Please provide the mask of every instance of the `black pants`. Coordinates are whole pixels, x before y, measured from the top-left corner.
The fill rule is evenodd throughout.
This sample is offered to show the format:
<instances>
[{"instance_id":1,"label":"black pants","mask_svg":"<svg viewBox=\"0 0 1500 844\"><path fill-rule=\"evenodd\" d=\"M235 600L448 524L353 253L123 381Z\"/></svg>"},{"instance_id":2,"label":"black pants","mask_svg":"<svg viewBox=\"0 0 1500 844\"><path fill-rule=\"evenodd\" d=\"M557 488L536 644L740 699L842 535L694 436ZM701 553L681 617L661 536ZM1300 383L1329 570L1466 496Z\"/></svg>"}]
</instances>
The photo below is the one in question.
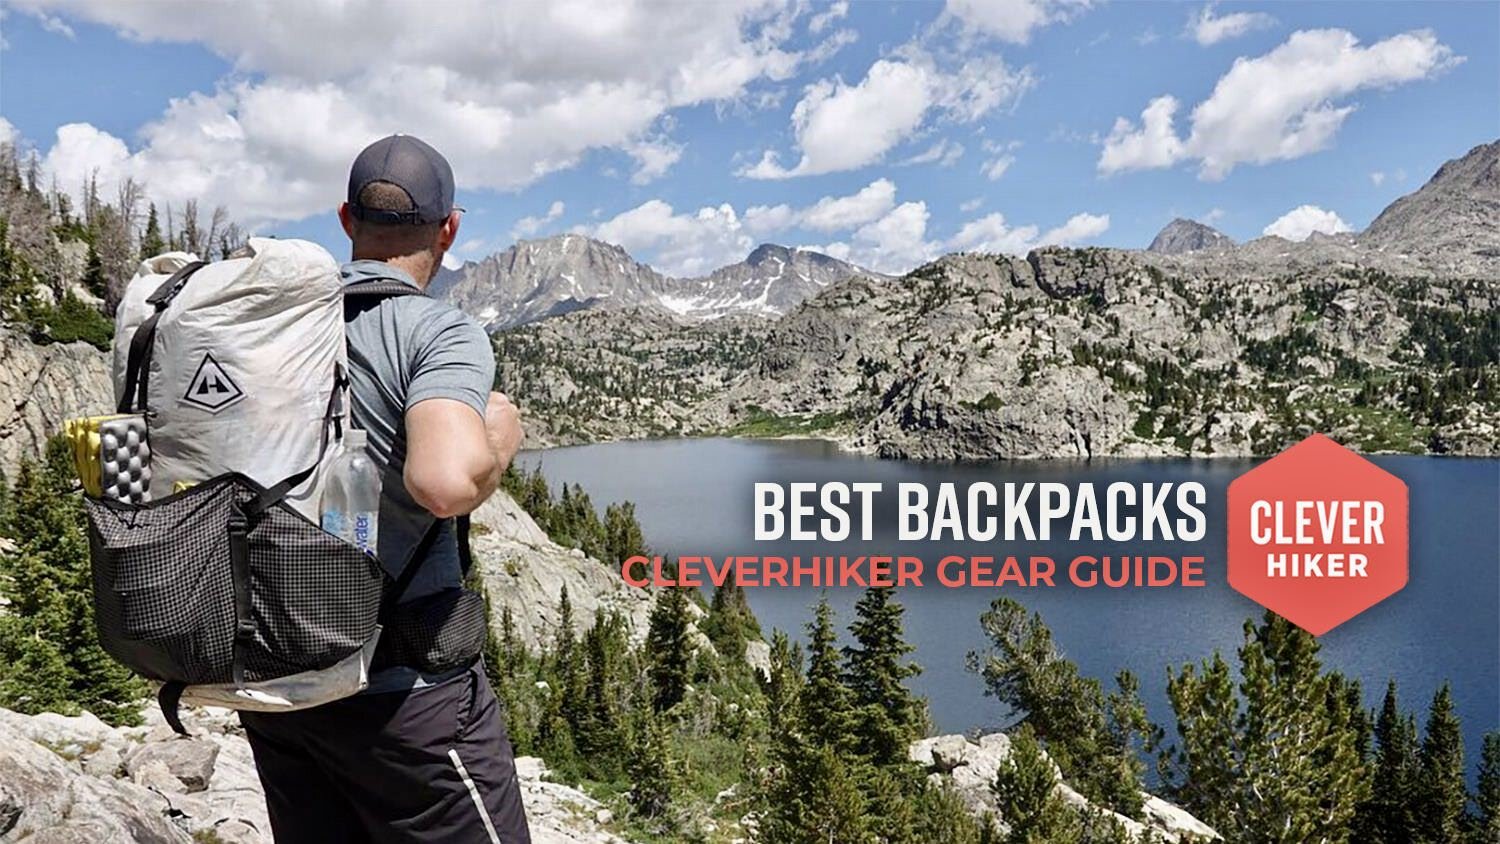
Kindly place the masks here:
<instances>
[{"instance_id":1,"label":"black pants","mask_svg":"<svg viewBox=\"0 0 1500 844\"><path fill-rule=\"evenodd\" d=\"M463 674L437 685L408 692L360 695L307 710L285 713L240 712L265 792L273 833L278 844L353 842L475 842L479 844L529 844L530 836L515 772L513 754L497 702L478 664Z\"/></svg>"}]
</instances>

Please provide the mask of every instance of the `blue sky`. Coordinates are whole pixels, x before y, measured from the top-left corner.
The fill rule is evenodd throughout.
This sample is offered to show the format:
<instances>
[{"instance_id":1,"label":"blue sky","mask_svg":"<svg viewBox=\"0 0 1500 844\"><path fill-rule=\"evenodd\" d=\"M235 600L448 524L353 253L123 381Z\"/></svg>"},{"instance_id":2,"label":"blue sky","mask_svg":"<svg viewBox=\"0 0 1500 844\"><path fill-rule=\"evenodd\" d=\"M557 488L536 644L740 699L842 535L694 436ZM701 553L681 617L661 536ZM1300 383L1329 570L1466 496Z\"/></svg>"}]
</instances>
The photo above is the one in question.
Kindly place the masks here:
<instances>
[{"instance_id":1,"label":"blue sky","mask_svg":"<svg viewBox=\"0 0 1500 844\"><path fill-rule=\"evenodd\" d=\"M1066 0L951 0L947 3L797 4L763 0L686 4L443 4L440 17L418 2L355 12L336 2L194 5L186 1L10 0L0 21L0 130L33 147L66 188L95 171L106 186L129 175L162 204L220 204L257 231L316 239L340 255L345 248L331 213L342 196L346 164L363 144L393 130L420 135L450 154L467 214L458 254L475 259L524 237L578 230L616 242L671 273L696 274L739 258L761 240L811 246L890 272L961 247L1016 252L1047 242L1140 247L1174 215L1206 220L1236 238L1362 228L1391 200L1416 188L1445 160L1500 136L1500 5L1495 2L1192 4Z\"/></svg>"}]
</instances>

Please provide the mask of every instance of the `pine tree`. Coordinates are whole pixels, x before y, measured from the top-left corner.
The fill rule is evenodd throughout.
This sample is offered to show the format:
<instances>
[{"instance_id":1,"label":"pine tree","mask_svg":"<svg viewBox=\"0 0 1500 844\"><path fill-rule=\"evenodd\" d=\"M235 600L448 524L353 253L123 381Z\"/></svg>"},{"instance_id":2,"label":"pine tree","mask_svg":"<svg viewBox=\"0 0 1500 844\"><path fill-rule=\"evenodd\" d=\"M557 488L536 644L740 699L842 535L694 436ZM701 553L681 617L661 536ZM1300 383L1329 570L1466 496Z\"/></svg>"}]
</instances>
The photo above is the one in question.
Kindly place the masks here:
<instances>
[{"instance_id":1,"label":"pine tree","mask_svg":"<svg viewBox=\"0 0 1500 844\"><path fill-rule=\"evenodd\" d=\"M105 275L101 258L93 244L89 242L87 251L86 262L82 282L84 289L94 296L101 299L105 298L108 293L108 281Z\"/></svg>"},{"instance_id":2,"label":"pine tree","mask_svg":"<svg viewBox=\"0 0 1500 844\"><path fill-rule=\"evenodd\" d=\"M17 551L0 562L0 589L11 603L0 624L0 704L23 712L88 710L109 723L139 723L139 701L148 693L144 683L103 652L98 642L91 601L92 578L81 503L72 490L74 482L71 451L66 441L57 436L50 441L42 464L23 461L11 492L12 508L3 530L17 542Z\"/></svg>"},{"instance_id":3,"label":"pine tree","mask_svg":"<svg viewBox=\"0 0 1500 844\"><path fill-rule=\"evenodd\" d=\"M1322 672L1316 639L1269 612L1260 626L1246 622L1244 643L1239 652L1241 681L1236 701L1227 667L1219 657L1203 665L1201 675L1190 666L1169 678L1168 695L1178 719L1179 746L1163 755L1164 779L1180 802L1230 840L1263 844L1290 844L1308 841L1347 842L1356 809L1369 795L1369 781L1360 758L1357 728L1349 716L1343 695L1331 693L1340 679Z\"/></svg>"},{"instance_id":4,"label":"pine tree","mask_svg":"<svg viewBox=\"0 0 1500 844\"><path fill-rule=\"evenodd\" d=\"M991 643L989 651L969 654L969 669L983 675L988 693L1021 713L1069 782L1094 803L1134 818L1141 814L1140 779L1144 770L1135 745L1144 744L1154 732L1136 698L1134 677L1122 673L1118 691L1107 698L1099 681L1082 676L1076 665L1059 654L1051 634L1039 614L1029 613L1020 603L1008 597L996 599L980 620Z\"/></svg>"},{"instance_id":5,"label":"pine tree","mask_svg":"<svg viewBox=\"0 0 1500 844\"><path fill-rule=\"evenodd\" d=\"M773 735L782 733L790 728L802 684L802 655L800 647L792 643L784 632L775 630L772 637L769 673L763 684L770 730Z\"/></svg>"},{"instance_id":6,"label":"pine tree","mask_svg":"<svg viewBox=\"0 0 1500 844\"><path fill-rule=\"evenodd\" d=\"M925 727L925 705L906 688L906 681L920 672L920 667L907 661L907 657L915 648L904 640L902 605L895 600L893 587L874 587L867 590L855 606L856 619L849 628L856 644L844 648L844 682L850 693L852 706L857 710L856 729L857 750L877 766L893 765L906 759L908 743L920 736Z\"/></svg>"},{"instance_id":7,"label":"pine tree","mask_svg":"<svg viewBox=\"0 0 1500 844\"><path fill-rule=\"evenodd\" d=\"M801 727L806 734L822 742L844 748L851 744L853 713L848 689L843 685L843 672L836 640L833 611L825 595L816 606L813 622L808 624L807 667L805 681L800 691L798 705Z\"/></svg>"},{"instance_id":8,"label":"pine tree","mask_svg":"<svg viewBox=\"0 0 1500 844\"><path fill-rule=\"evenodd\" d=\"M1492 731L1484 735L1478 778L1478 789L1475 800L1478 811L1472 838L1476 844L1500 841L1500 732Z\"/></svg>"},{"instance_id":9,"label":"pine tree","mask_svg":"<svg viewBox=\"0 0 1500 844\"><path fill-rule=\"evenodd\" d=\"M688 633L688 595L684 588L669 588L659 594L650 616L646 645L652 688L652 704L655 712L665 712L681 701L686 693L694 649Z\"/></svg>"},{"instance_id":10,"label":"pine tree","mask_svg":"<svg viewBox=\"0 0 1500 844\"><path fill-rule=\"evenodd\" d=\"M574 760L577 753L577 731L585 716L586 658L578 643L571 600L565 584L560 592L558 625L550 658L550 669L553 687L544 715L539 737L544 746L552 746L554 755L561 760Z\"/></svg>"},{"instance_id":11,"label":"pine tree","mask_svg":"<svg viewBox=\"0 0 1500 844\"><path fill-rule=\"evenodd\" d=\"M1010 832L1006 840L1010 844L1072 844L1079 841L1080 831L1077 817L1056 793L1058 776L1052 762L1045 755L1032 727L1027 723L1011 736L1010 754L1002 761L992 786L1001 819L1009 826Z\"/></svg>"},{"instance_id":12,"label":"pine tree","mask_svg":"<svg viewBox=\"0 0 1500 844\"><path fill-rule=\"evenodd\" d=\"M1355 840L1372 844L1401 844L1414 840L1414 826L1410 803L1418 776L1415 725L1411 718L1400 709L1396 681L1390 680L1375 723L1371 796L1360 807L1353 825Z\"/></svg>"},{"instance_id":13,"label":"pine tree","mask_svg":"<svg viewBox=\"0 0 1500 844\"><path fill-rule=\"evenodd\" d=\"M649 711L642 712L633 728L628 773L631 784L628 796L632 809L639 815L646 818L658 818L665 814L671 802L677 785L676 766L671 756L670 735L661 717Z\"/></svg>"},{"instance_id":14,"label":"pine tree","mask_svg":"<svg viewBox=\"0 0 1500 844\"><path fill-rule=\"evenodd\" d=\"M648 552L640 524L635 515L634 503L624 502L617 504L610 504L606 509L604 528L606 539L606 556L600 559L606 562L617 566L633 556L647 556Z\"/></svg>"},{"instance_id":15,"label":"pine tree","mask_svg":"<svg viewBox=\"0 0 1500 844\"><path fill-rule=\"evenodd\" d=\"M559 620L554 641L554 657L560 663L569 663L573 661L576 644L576 634L572 606L567 586L565 584L561 587L559 601Z\"/></svg>"},{"instance_id":16,"label":"pine tree","mask_svg":"<svg viewBox=\"0 0 1500 844\"><path fill-rule=\"evenodd\" d=\"M772 735L772 774L765 798L765 832L767 840L792 842L831 841L865 844L874 840L867 818L869 803L865 793L874 776L870 767L852 753L851 729L853 716L848 693L842 682L842 667L836 641L833 611L825 595L819 602L808 628L807 670L790 713L781 715L778 728ZM782 639L783 695L797 682L790 677L791 650Z\"/></svg>"},{"instance_id":17,"label":"pine tree","mask_svg":"<svg viewBox=\"0 0 1500 844\"><path fill-rule=\"evenodd\" d=\"M840 844L875 844L876 840L866 813L866 799L859 785L859 780L835 748L827 744L798 746L793 754L784 753L777 754L783 765L780 780L772 792L764 822L766 841L784 842L836 842Z\"/></svg>"},{"instance_id":18,"label":"pine tree","mask_svg":"<svg viewBox=\"0 0 1500 844\"><path fill-rule=\"evenodd\" d=\"M149 206L147 222L140 242L140 258L144 260L154 257L167 251L167 245L163 237L156 207L152 202Z\"/></svg>"},{"instance_id":19,"label":"pine tree","mask_svg":"<svg viewBox=\"0 0 1500 844\"><path fill-rule=\"evenodd\" d=\"M624 746L619 708L624 684L620 679L626 648L625 630L618 617L607 616L602 609L596 612L595 623L584 636L585 685L580 707L579 720L574 729L575 743L596 779L609 779L619 773L616 763Z\"/></svg>"},{"instance_id":20,"label":"pine tree","mask_svg":"<svg viewBox=\"0 0 1500 844\"><path fill-rule=\"evenodd\" d=\"M923 781L912 810L915 820L912 841L927 844L934 842L945 844L986 844L986 833L992 834L993 825L989 817L976 818L956 791L943 785L931 784Z\"/></svg>"},{"instance_id":21,"label":"pine tree","mask_svg":"<svg viewBox=\"0 0 1500 844\"><path fill-rule=\"evenodd\" d=\"M1461 725L1454 710L1450 686L1446 682L1433 697L1419 755L1419 779L1414 795L1415 840L1435 844L1456 844L1461 841L1468 795L1466 790L1464 756Z\"/></svg>"},{"instance_id":22,"label":"pine tree","mask_svg":"<svg viewBox=\"0 0 1500 844\"><path fill-rule=\"evenodd\" d=\"M700 629L714 646L716 651L732 666L742 665L746 646L752 639L758 639L760 632L759 624L750 608L744 589L729 578L722 584L716 587L710 602L708 611L700 623Z\"/></svg>"}]
</instances>

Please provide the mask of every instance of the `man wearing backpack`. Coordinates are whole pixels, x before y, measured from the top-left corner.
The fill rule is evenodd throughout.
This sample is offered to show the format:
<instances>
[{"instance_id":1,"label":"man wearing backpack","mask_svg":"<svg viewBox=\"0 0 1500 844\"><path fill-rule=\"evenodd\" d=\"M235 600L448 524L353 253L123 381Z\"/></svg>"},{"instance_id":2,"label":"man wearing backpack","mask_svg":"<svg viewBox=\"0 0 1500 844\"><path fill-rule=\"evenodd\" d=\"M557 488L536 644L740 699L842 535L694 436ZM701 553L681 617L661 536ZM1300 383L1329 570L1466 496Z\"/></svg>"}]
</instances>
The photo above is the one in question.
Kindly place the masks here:
<instances>
[{"instance_id":1,"label":"man wearing backpack","mask_svg":"<svg viewBox=\"0 0 1500 844\"><path fill-rule=\"evenodd\" d=\"M530 839L502 714L475 652L461 668L438 672L378 659L366 692L321 706L287 713L241 712L263 786L276 842L480 842L524 844ZM407 566L422 562L401 596L401 607L462 587L460 538L450 518L470 513L491 495L523 439L515 406L495 391L493 350L483 329L454 307L422 295L347 299L346 323L353 423L367 432L370 454L384 473L377 553L394 579ZM394 135L371 144L355 160L339 219L352 242L352 260L341 268L346 283L394 282L425 291L458 233L461 209L454 208L452 168L436 150L412 136ZM447 520L428 536L435 519Z\"/></svg>"}]
</instances>

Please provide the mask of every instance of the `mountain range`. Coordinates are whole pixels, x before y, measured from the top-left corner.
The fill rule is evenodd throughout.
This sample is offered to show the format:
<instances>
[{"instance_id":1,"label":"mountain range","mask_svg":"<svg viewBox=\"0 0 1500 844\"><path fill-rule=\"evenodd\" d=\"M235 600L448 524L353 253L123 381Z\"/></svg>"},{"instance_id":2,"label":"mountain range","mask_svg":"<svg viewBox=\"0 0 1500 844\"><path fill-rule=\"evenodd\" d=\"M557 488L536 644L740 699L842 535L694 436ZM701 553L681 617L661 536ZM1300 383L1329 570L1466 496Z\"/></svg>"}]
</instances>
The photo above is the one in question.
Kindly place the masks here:
<instances>
[{"instance_id":1,"label":"mountain range","mask_svg":"<svg viewBox=\"0 0 1500 844\"><path fill-rule=\"evenodd\" d=\"M815 251L772 244L761 244L742 261L697 278L672 278L635 259L621 247L574 233L533 240L523 240L506 250L440 273L430 289L496 331L580 310L641 308L692 319L745 315L775 318L835 284L853 277L881 278L885 276ZM1206 223L1178 218L1163 227L1145 252L1216 265L1208 269L1259 268L1330 261L1417 268L1446 275L1473 275L1500 259L1500 143L1481 145L1443 166L1421 190L1396 200L1360 234L1315 235L1300 243L1268 235L1240 244Z\"/></svg>"},{"instance_id":2,"label":"mountain range","mask_svg":"<svg viewBox=\"0 0 1500 844\"><path fill-rule=\"evenodd\" d=\"M534 240L524 240L499 253L439 274L430 288L432 295L447 299L494 331L584 309L650 308L685 317L710 318L740 313L775 317L832 284L855 275L874 275L869 271L821 253L771 244L758 245L745 259L698 278L672 278L636 260L621 247L574 233Z\"/></svg>"},{"instance_id":3,"label":"mountain range","mask_svg":"<svg viewBox=\"0 0 1500 844\"><path fill-rule=\"evenodd\" d=\"M974 253L947 255L896 279L856 275L831 284L775 319L687 320L660 307L586 310L496 334L499 381L521 404L530 443L537 446L649 437L709 435L814 435L887 457L917 459L1066 458L1274 454L1316 430L1365 452L1500 454L1500 261L1494 187L1500 144L1493 142L1445 165L1425 187L1393 204L1365 234L1315 235L1302 243L1268 236L1235 246L1192 224L1171 225L1154 250L1044 248L1022 257Z\"/></svg>"}]
</instances>

